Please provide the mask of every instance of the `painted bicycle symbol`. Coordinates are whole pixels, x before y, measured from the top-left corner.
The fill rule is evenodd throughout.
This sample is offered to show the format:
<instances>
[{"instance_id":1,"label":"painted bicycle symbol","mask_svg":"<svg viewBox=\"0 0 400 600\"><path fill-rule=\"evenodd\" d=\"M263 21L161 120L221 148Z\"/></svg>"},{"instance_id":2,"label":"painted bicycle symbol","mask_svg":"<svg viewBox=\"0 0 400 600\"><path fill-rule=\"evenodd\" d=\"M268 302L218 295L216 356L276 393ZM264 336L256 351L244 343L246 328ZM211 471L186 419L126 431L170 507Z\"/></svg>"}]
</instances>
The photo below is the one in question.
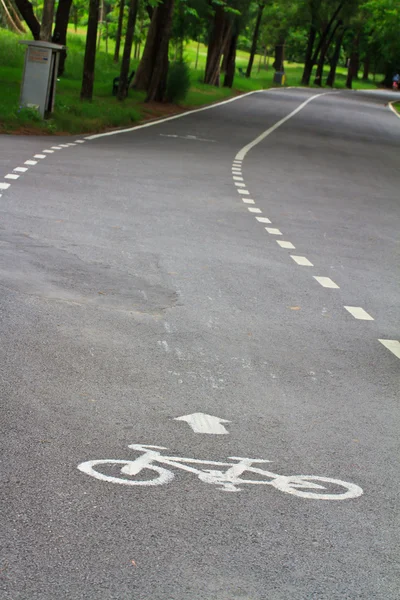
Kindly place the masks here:
<instances>
[{"instance_id":1,"label":"painted bicycle symbol","mask_svg":"<svg viewBox=\"0 0 400 600\"><path fill-rule=\"evenodd\" d=\"M363 491L358 485L331 478L315 476L287 476L274 473L253 465L272 462L268 460L237 457L227 457L231 462L213 461L162 455L160 451L169 449L164 447L151 445L131 444L128 448L143 453L134 460L104 459L92 460L78 464L78 469L82 472L103 481L130 486L156 486L170 483L174 478L174 472L164 466L185 471L196 475L200 481L219 486L221 490L228 492L237 492L242 490L242 486L249 485L269 485L280 491L303 498L323 500L341 500L355 498L362 495ZM251 478L241 478L245 474L251 474ZM119 472L114 474L114 467L118 467ZM224 471L220 467L227 467Z\"/></svg>"}]
</instances>

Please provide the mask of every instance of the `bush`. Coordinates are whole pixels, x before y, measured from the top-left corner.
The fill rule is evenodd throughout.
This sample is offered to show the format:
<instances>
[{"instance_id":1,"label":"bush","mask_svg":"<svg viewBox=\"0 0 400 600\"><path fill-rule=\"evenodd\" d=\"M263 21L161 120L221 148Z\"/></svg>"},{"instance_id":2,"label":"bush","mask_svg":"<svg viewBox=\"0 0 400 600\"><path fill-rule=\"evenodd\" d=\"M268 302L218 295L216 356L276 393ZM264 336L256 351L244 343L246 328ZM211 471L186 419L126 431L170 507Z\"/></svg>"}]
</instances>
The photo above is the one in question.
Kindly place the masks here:
<instances>
[{"instance_id":1,"label":"bush","mask_svg":"<svg viewBox=\"0 0 400 600\"><path fill-rule=\"evenodd\" d=\"M183 60L178 62L174 62L169 68L167 84L166 97L167 102L177 103L181 102L185 99L191 85L190 76L190 70L187 64Z\"/></svg>"}]
</instances>

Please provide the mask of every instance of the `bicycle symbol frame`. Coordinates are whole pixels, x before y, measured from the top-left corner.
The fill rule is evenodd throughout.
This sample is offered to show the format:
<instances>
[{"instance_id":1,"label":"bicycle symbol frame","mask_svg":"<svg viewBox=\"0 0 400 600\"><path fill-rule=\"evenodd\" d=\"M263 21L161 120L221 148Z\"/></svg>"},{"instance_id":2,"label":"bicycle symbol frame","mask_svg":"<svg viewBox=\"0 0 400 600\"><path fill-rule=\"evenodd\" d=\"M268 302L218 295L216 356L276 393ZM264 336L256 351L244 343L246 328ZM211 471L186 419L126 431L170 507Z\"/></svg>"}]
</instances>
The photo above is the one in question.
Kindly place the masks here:
<instances>
[{"instance_id":1,"label":"bicycle symbol frame","mask_svg":"<svg viewBox=\"0 0 400 600\"><path fill-rule=\"evenodd\" d=\"M231 492L240 492L245 485L263 485L271 486L280 491L302 498L324 500L340 500L357 498L363 494L362 488L355 484L327 477L298 475L292 476L280 475L252 465L256 463L264 464L272 461L261 459L257 459L229 456L229 460L238 462L228 462L204 460L174 456L163 456L160 451L169 449L161 446L132 444L128 448L143 453L134 460L106 459L100 459L87 461L77 465L80 471L102 481L129 486L157 486L170 483L175 477L174 472L164 466L194 474L202 482L219 486L222 491ZM120 465L120 476L108 475L98 470L103 465ZM145 479L134 479L143 471L156 473L153 478ZM263 477L265 479L245 479L240 477L246 472ZM334 487L335 491L339 487L346 491L323 492L329 485ZM210 468L195 468L202 465ZM228 467L224 472L220 467Z\"/></svg>"}]
</instances>

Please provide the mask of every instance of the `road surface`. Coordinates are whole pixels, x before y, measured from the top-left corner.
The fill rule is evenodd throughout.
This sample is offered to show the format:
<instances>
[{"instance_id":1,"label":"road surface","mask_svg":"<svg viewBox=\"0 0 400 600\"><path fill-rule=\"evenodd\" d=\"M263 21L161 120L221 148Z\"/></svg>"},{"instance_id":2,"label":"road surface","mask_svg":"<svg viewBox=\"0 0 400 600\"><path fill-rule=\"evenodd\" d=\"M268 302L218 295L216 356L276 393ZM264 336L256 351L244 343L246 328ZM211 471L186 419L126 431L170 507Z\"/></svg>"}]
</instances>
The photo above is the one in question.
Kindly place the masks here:
<instances>
[{"instance_id":1,"label":"road surface","mask_svg":"<svg viewBox=\"0 0 400 600\"><path fill-rule=\"evenodd\" d=\"M3 600L286 600L399 599L399 329L400 121L386 106L393 94L336 92L324 94L300 88L262 92L134 131L89 139L1 137L0 178L0 293L2 477L0 590ZM327 479L297 479L292 476L314 476Z\"/></svg>"}]
</instances>

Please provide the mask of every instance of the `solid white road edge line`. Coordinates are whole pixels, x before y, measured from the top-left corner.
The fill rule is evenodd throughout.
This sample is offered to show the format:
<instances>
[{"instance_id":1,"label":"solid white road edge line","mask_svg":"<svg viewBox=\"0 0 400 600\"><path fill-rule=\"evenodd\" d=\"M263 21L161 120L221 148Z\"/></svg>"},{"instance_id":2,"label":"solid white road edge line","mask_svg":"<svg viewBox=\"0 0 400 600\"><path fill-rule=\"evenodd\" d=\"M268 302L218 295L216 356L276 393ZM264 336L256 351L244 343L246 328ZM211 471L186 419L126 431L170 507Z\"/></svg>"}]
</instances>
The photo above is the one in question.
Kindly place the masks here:
<instances>
[{"instance_id":1,"label":"solid white road edge line","mask_svg":"<svg viewBox=\"0 0 400 600\"><path fill-rule=\"evenodd\" d=\"M400 118L400 114L397 111L393 106L393 104L398 102L396 99L395 101L393 101L389 102L389 107L398 118Z\"/></svg>"},{"instance_id":2,"label":"solid white road edge line","mask_svg":"<svg viewBox=\"0 0 400 600\"><path fill-rule=\"evenodd\" d=\"M256 138L251 142L242 148L237 154L235 158L239 160L243 160L248 152L255 146L265 139L269 135L283 124L294 116L304 108L307 104L315 99L327 95L333 92L325 92L325 93L313 95L300 105L294 110L285 117L276 123Z\"/></svg>"},{"instance_id":3,"label":"solid white road edge line","mask_svg":"<svg viewBox=\"0 0 400 600\"><path fill-rule=\"evenodd\" d=\"M236 101L253 94L262 92L266 93L272 90L255 90L220 102L196 109L192 110L165 118L156 120L129 128L112 131L93 135L85 137L86 140L91 140L134 131L149 127L184 117L188 115L195 114L203 111L212 109L228 103ZM83 143L79 139L74 141L76 142Z\"/></svg>"}]
</instances>

